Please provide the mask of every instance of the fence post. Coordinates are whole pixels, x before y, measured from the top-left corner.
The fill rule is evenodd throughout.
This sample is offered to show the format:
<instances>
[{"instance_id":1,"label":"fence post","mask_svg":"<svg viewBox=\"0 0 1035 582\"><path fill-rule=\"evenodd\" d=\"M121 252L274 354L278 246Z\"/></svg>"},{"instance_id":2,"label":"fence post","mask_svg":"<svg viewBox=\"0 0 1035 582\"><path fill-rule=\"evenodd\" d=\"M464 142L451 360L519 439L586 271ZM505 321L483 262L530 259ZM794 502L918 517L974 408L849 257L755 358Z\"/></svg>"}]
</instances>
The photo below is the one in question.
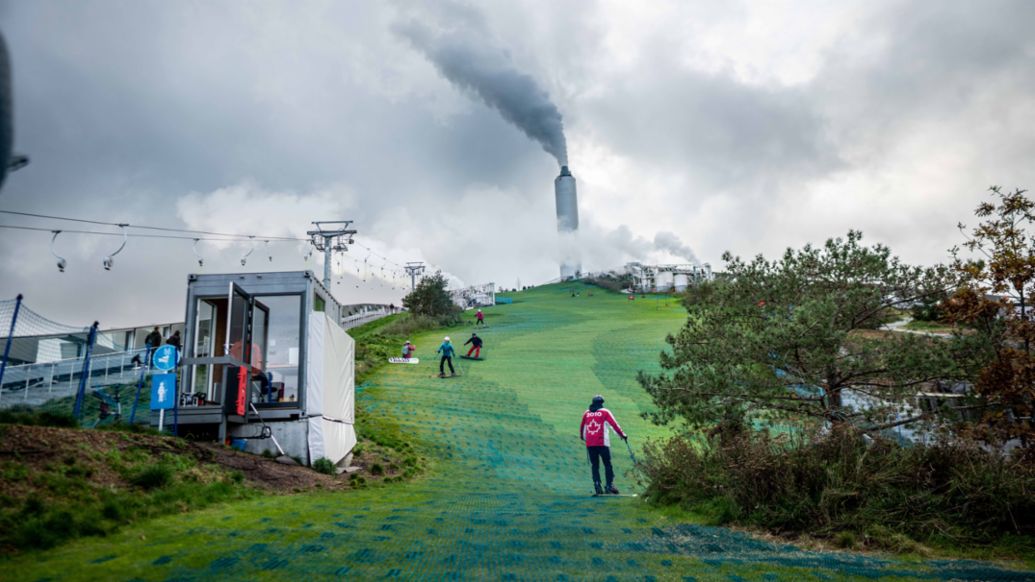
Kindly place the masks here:
<instances>
[{"instance_id":1,"label":"fence post","mask_svg":"<svg viewBox=\"0 0 1035 582\"><path fill-rule=\"evenodd\" d=\"M73 414L77 420L81 418L82 407L87 383L89 378L90 370L90 357L96 338L99 323L95 321L91 326L88 338L79 385L76 395L74 406Z\"/></svg>"},{"instance_id":2,"label":"fence post","mask_svg":"<svg viewBox=\"0 0 1035 582\"><path fill-rule=\"evenodd\" d=\"M16 302L10 327L6 342L2 361L0 361L0 393L2 393L3 378L8 359L11 346L13 339L16 324L23 298L23 294L18 294L16 298Z\"/></svg>"},{"instance_id":3,"label":"fence post","mask_svg":"<svg viewBox=\"0 0 1035 582\"><path fill-rule=\"evenodd\" d=\"M151 351L151 346L148 344L145 349L145 355L143 364L141 368L137 385L136 393L130 417L129 423L132 425L135 421L135 416L144 382L145 376L150 367Z\"/></svg>"}]
</instances>

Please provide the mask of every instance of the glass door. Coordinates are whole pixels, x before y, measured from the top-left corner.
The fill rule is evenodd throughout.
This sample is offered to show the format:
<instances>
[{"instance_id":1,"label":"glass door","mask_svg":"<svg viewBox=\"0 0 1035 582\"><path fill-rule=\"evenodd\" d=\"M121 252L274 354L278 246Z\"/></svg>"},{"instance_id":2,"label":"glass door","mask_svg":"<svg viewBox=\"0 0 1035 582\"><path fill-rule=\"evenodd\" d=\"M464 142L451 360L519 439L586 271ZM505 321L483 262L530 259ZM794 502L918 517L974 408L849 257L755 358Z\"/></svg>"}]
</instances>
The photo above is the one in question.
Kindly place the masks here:
<instances>
[{"instance_id":1,"label":"glass door","mask_svg":"<svg viewBox=\"0 0 1035 582\"><path fill-rule=\"evenodd\" d=\"M249 360L248 338L251 326L251 296L236 284L231 282L228 295L228 309L225 327L224 354L239 362L247 364Z\"/></svg>"}]
</instances>

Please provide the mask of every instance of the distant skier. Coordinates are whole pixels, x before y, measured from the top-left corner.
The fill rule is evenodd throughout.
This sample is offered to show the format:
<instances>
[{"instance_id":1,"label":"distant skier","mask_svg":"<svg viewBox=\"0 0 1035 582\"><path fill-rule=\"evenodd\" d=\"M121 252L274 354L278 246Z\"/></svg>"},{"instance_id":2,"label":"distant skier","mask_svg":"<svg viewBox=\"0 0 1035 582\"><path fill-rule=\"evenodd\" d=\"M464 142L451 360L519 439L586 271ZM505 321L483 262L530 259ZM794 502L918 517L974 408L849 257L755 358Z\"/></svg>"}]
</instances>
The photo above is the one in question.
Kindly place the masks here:
<instances>
[{"instance_id":1,"label":"distant skier","mask_svg":"<svg viewBox=\"0 0 1035 582\"><path fill-rule=\"evenodd\" d=\"M611 462L609 430L613 429L624 441L628 438L619 425L609 410L603 407L604 399L601 395L595 395L588 410L584 413L580 428L580 438L585 441L590 461L595 493L599 495L604 494L617 494L620 492L613 486L614 474ZM606 486L602 488L600 479L599 466L601 459L605 467Z\"/></svg>"},{"instance_id":2,"label":"distant skier","mask_svg":"<svg viewBox=\"0 0 1035 582\"><path fill-rule=\"evenodd\" d=\"M455 376L456 374L453 366L452 359L455 353L454 347L451 343L450 339L447 335L437 351L437 352L442 354L440 361L440 372L439 377L445 377L444 365L448 364L451 375Z\"/></svg>"},{"instance_id":3,"label":"distant skier","mask_svg":"<svg viewBox=\"0 0 1035 582\"><path fill-rule=\"evenodd\" d=\"M484 315L481 309L478 309L475 314L476 320L476 325L480 325L485 326Z\"/></svg>"},{"instance_id":4,"label":"distant skier","mask_svg":"<svg viewBox=\"0 0 1035 582\"><path fill-rule=\"evenodd\" d=\"M414 343L413 345L408 339L404 344L401 352L402 358L407 359L411 358L416 349Z\"/></svg>"},{"instance_id":5,"label":"distant skier","mask_svg":"<svg viewBox=\"0 0 1035 582\"><path fill-rule=\"evenodd\" d=\"M474 358L480 357L480 351L483 344L482 338L478 337L476 333L472 333L472 337L463 344L466 345L471 344L472 346L469 350L466 355L467 357L471 357L472 351L474 354Z\"/></svg>"}]
</instances>

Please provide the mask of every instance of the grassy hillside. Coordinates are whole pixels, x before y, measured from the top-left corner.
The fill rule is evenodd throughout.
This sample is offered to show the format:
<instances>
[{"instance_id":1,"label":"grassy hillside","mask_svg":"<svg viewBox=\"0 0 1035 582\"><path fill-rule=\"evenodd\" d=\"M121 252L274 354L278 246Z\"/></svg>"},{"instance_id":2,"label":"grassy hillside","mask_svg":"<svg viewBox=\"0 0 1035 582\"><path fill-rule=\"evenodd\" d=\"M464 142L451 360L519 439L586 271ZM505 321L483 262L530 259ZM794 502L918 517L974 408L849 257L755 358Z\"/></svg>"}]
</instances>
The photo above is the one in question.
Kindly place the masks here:
<instances>
[{"instance_id":1,"label":"grassy hillside","mask_svg":"<svg viewBox=\"0 0 1035 582\"><path fill-rule=\"evenodd\" d=\"M650 403L634 379L637 370L655 368L665 335L678 329L685 313L671 298L629 299L593 288L573 285L546 287L511 295L515 302L486 310L488 327L476 331L485 338L484 361L458 361L459 377L438 379L435 349L447 332L459 349L473 328L429 331L410 337L417 345L420 365L388 365L371 374L357 397L364 414L357 429L362 433L375 419L391 429L391 438L418 448L428 460L428 471L409 481L348 492L258 498L183 515L162 517L112 535L107 540L82 540L44 554L11 560L7 567L23 578L199 578L280 579L290 577L556 579L606 578L627 579L808 579L898 577L1008 578L1017 574L978 563L908 563L847 554L817 553L765 542L729 530L693 525L686 516L653 508L634 497L593 498L585 448L576 434L580 417L594 394L601 393L638 450L646 438L667 434L639 417ZM618 488L635 492L633 467L624 445L617 443L614 452Z\"/></svg>"}]
</instances>

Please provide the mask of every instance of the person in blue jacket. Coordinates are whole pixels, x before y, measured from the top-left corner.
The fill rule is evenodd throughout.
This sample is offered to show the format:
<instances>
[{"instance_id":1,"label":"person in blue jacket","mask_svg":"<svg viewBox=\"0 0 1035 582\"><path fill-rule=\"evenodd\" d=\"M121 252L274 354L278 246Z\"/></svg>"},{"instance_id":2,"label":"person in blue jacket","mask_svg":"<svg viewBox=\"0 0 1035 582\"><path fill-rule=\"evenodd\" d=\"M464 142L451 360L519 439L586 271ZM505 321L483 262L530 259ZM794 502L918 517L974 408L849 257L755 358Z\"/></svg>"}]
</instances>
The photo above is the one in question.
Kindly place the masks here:
<instances>
[{"instance_id":1,"label":"person in blue jacket","mask_svg":"<svg viewBox=\"0 0 1035 582\"><path fill-rule=\"evenodd\" d=\"M455 376L456 374L453 366L452 359L455 353L454 347L451 343L450 339L447 335L437 351L437 352L442 354L440 361L440 377L445 377L444 365L448 364L451 375Z\"/></svg>"}]
</instances>

